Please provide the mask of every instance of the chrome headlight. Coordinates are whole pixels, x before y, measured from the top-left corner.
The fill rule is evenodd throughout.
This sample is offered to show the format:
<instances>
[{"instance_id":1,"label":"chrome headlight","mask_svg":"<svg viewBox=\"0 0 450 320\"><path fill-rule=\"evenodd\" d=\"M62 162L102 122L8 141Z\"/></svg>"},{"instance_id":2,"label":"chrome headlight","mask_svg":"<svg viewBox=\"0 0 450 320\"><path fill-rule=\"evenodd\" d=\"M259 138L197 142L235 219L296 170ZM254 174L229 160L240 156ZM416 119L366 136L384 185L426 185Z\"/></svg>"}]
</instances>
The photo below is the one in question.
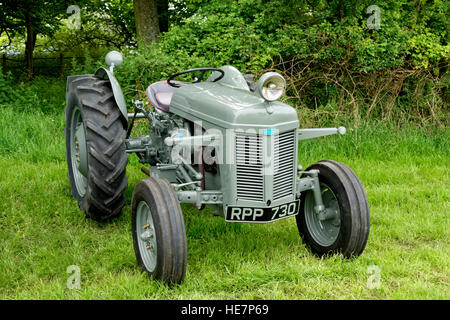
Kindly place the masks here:
<instances>
[{"instance_id":1,"label":"chrome headlight","mask_svg":"<svg viewBox=\"0 0 450 320\"><path fill-rule=\"evenodd\" d=\"M257 83L257 89L259 93L265 100L270 101L274 101L279 99L283 95L285 91L286 83L285 79L279 74L275 72L268 72L261 76Z\"/></svg>"}]
</instances>

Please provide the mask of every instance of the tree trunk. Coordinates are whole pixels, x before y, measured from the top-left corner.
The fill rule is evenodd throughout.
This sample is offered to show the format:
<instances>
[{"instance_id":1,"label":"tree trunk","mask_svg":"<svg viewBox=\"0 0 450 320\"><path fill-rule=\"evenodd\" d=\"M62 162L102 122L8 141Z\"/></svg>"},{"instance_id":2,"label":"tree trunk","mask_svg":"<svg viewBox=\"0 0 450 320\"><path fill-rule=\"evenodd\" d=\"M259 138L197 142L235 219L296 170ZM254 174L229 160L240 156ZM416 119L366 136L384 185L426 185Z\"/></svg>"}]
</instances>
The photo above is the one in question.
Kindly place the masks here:
<instances>
[{"instance_id":1,"label":"tree trunk","mask_svg":"<svg viewBox=\"0 0 450 320\"><path fill-rule=\"evenodd\" d=\"M156 0L133 0L136 25L136 28L138 44L148 44L155 41L160 32Z\"/></svg>"},{"instance_id":2,"label":"tree trunk","mask_svg":"<svg viewBox=\"0 0 450 320\"><path fill-rule=\"evenodd\" d=\"M34 67L33 54L36 42L36 39L37 35L33 27L32 18L31 16L28 12L26 15L26 27L27 35L25 49L26 63L27 75L29 80L33 79L34 73Z\"/></svg>"}]
</instances>

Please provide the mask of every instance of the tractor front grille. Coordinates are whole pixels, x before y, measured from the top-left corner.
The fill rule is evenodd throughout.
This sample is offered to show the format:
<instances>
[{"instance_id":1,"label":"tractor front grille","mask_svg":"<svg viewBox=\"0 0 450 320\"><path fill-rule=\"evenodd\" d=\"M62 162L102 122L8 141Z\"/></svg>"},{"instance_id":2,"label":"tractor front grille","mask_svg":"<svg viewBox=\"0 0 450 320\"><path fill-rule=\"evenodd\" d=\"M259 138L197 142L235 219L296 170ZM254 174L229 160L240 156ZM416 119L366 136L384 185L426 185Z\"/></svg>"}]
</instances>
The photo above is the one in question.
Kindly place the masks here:
<instances>
[{"instance_id":1,"label":"tractor front grille","mask_svg":"<svg viewBox=\"0 0 450 320\"><path fill-rule=\"evenodd\" d=\"M295 132L293 131L283 133L279 134L278 138L275 138L274 145L274 180L273 199L276 200L293 193L294 158L295 142Z\"/></svg>"},{"instance_id":2,"label":"tractor front grille","mask_svg":"<svg viewBox=\"0 0 450 320\"><path fill-rule=\"evenodd\" d=\"M264 135L247 133L236 133L236 164L237 196L238 200L249 200L262 202L268 200L278 200L288 195L292 195L294 191L294 173L295 131L290 131L270 136L266 136L268 140L264 139ZM263 145L267 143L267 148L274 148L266 153L273 155L272 161L269 159L263 159ZM266 190L269 194L264 195L265 189L265 182L273 181L273 190ZM264 168L264 165L273 166Z\"/></svg>"},{"instance_id":3,"label":"tractor front grille","mask_svg":"<svg viewBox=\"0 0 450 320\"><path fill-rule=\"evenodd\" d=\"M237 187L237 198L243 200L264 201L264 187L263 164L262 158L263 152L262 147L262 136L256 134L236 133L236 153Z\"/></svg>"}]
</instances>

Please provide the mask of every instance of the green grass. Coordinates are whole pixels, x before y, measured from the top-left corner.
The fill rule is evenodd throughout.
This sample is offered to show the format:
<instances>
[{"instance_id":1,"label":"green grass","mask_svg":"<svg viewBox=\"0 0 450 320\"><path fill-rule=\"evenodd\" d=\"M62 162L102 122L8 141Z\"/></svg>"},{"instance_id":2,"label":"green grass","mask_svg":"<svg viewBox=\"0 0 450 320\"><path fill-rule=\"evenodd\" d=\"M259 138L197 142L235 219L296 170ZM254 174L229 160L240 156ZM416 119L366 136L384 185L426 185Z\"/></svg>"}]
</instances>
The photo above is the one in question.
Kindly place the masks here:
<instances>
[{"instance_id":1,"label":"green grass","mask_svg":"<svg viewBox=\"0 0 450 320\"><path fill-rule=\"evenodd\" d=\"M171 288L147 278L138 269L132 246L130 218L130 201L133 187L143 176L134 155L128 168L129 186L127 190L127 201L122 216L107 224L99 224L86 219L70 195L64 153L63 110L43 112L29 108L17 114L12 106L1 105L0 111L0 299L450 299L450 265L450 178L450 129L422 130L409 125L400 129L384 123L365 123L358 129L358 144L353 130L343 137L334 136L302 142L299 154L300 163L305 167L322 159L332 159L346 163L358 174L367 192L371 213L371 231L366 250L358 259L344 260L336 256L326 259L318 259L310 253L299 237L294 218L264 225L231 224L218 217L214 217L209 210L199 211L188 205L183 206L188 238L188 267L185 284ZM81 290L70 290L65 287L69 276L65 271L72 264L81 268ZM380 267L380 288L368 289L368 266Z\"/></svg>"}]
</instances>

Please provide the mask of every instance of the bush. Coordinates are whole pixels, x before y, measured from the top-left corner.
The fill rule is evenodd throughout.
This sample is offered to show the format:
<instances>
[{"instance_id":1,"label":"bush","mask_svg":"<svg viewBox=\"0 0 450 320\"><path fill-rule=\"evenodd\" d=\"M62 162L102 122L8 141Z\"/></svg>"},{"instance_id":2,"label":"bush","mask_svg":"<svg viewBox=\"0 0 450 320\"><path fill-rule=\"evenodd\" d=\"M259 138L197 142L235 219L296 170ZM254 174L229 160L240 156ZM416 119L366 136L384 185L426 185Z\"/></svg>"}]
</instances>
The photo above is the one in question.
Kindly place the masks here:
<instances>
[{"instance_id":1,"label":"bush","mask_svg":"<svg viewBox=\"0 0 450 320\"><path fill-rule=\"evenodd\" d=\"M10 73L4 75L0 68L0 108L9 108L14 110L18 113L23 112L41 112L46 114L63 112L65 104L64 100L65 90L65 80L55 80L54 78L36 77L33 82L26 82L14 80Z\"/></svg>"},{"instance_id":2,"label":"bush","mask_svg":"<svg viewBox=\"0 0 450 320\"><path fill-rule=\"evenodd\" d=\"M258 76L268 70L276 70L284 75L288 83L288 94L285 101L299 108L301 115L313 121L325 118L335 121L352 116L356 125L360 118L381 117L426 122L446 123L448 116L445 106L448 102L448 63L449 47L446 36L446 12L449 6L442 2L423 3L416 5L400 0L381 4L381 29L370 30L366 27L368 1L346 3L342 1L313 1L314 7L303 1L285 0L225 0L211 1L196 6L195 13L163 34L157 43L126 53L124 66L116 72L129 100L141 94L150 83L166 78L171 74L181 70L203 66L219 67L229 63L244 72L252 72Z\"/></svg>"}]
</instances>

